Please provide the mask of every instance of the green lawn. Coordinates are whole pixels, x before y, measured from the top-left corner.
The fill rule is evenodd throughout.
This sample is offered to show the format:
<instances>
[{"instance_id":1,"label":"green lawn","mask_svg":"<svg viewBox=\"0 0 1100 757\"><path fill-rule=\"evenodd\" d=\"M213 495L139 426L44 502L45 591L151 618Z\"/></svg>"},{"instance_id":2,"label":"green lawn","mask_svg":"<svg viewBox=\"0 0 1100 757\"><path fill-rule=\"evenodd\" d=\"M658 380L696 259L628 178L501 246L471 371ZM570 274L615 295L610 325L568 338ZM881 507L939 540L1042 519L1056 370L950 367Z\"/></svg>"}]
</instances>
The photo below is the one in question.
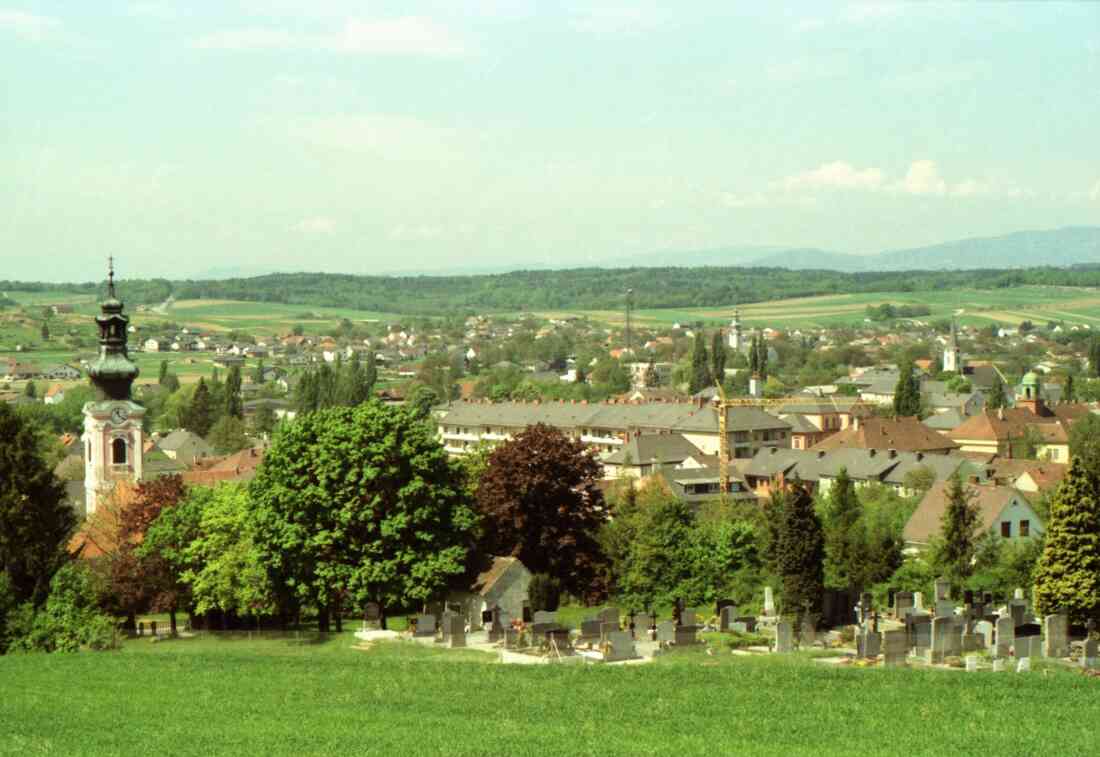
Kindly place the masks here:
<instances>
[{"instance_id":1,"label":"green lawn","mask_svg":"<svg viewBox=\"0 0 1100 757\"><path fill-rule=\"evenodd\" d=\"M1096 751L1095 724L1100 721L1100 681L1063 671L971 674L948 671L837 669L794 656L764 658L682 652L643 666L502 666L490 654L430 649L408 642L379 644L367 652L353 651L350 633L323 644L295 645L282 640L249 641L185 640L167 642L129 641L121 652L0 658L0 754L242 754L516 755L761 754L1088 754Z\"/></svg>"}]
</instances>

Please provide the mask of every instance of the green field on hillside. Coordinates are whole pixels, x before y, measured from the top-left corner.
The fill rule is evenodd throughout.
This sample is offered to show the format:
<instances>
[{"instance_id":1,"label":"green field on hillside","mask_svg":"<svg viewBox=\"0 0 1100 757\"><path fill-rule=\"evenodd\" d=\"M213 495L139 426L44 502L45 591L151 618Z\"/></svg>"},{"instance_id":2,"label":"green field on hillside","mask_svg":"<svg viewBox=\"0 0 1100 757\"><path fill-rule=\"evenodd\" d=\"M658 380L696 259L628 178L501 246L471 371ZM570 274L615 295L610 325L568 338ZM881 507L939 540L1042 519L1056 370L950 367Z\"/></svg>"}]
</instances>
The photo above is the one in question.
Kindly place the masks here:
<instances>
[{"instance_id":1,"label":"green field on hillside","mask_svg":"<svg viewBox=\"0 0 1100 757\"><path fill-rule=\"evenodd\" d=\"M1095 724L1100 721L1100 680L1045 667L1028 674L926 670L838 668L815 663L800 655L749 657L684 650L639 666L505 666L487 653L431 649L409 642L379 643L366 652L351 649L354 640L348 632L323 643L201 639L160 642L134 639L117 653L0 657L0 754L117 755L121 754L410 755L804 755L891 753L922 754L1091 754L1096 750Z\"/></svg>"},{"instance_id":2,"label":"green field on hillside","mask_svg":"<svg viewBox=\"0 0 1100 757\"><path fill-rule=\"evenodd\" d=\"M859 325L864 322L866 306L877 306L885 303L927 305L932 312L921 320L948 318L957 313L961 324L986 325L992 322L1014 326L1027 319L1041 325L1050 320L1064 320L1069 324L1090 324L1100 326L1100 291L1092 289L1032 286L987 290L964 289L935 292L897 292L818 296L716 308L672 309L644 309L635 311L634 316L640 325L667 326L677 322L687 324L701 320L710 325L727 324L736 309L740 311L743 323L748 326L784 328L815 328ZM549 316L582 315L607 323L620 324L625 320L623 311L560 311L543 314Z\"/></svg>"}]
</instances>

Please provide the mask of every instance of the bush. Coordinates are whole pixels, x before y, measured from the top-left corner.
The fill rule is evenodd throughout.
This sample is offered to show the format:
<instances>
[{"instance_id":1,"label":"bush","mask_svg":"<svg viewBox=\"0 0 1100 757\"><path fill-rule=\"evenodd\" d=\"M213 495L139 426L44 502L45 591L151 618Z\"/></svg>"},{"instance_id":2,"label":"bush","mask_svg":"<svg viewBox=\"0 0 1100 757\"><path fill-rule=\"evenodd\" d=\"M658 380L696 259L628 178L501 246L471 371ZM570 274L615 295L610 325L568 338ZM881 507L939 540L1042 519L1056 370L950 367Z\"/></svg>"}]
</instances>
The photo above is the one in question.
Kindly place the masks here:
<instances>
[{"instance_id":1,"label":"bush","mask_svg":"<svg viewBox=\"0 0 1100 757\"><path fill-rule=\"evenodd\" d=\"M547 574L534 574L531 579L528 589L528 594L532 611L548 611L553 612L557 610L560 604L561 592L560 582L555 578Z\"/></svg>"},{"instance_id":2,"label":"bush","mask_svg":"<svg viewBox=\"0 0 1100 757\"><path fill-rule=\"evenodd\" d=\"M55 575L50 584L50 593L44 608L37 612L29 602L21 605L9 614L6 627L10 650L17 652L75 652L83 649L102 650L116 648L117 644L113 620L98 610L92 576L87 566L74 562L62 567Z\"/></svg>"}]
</instances>

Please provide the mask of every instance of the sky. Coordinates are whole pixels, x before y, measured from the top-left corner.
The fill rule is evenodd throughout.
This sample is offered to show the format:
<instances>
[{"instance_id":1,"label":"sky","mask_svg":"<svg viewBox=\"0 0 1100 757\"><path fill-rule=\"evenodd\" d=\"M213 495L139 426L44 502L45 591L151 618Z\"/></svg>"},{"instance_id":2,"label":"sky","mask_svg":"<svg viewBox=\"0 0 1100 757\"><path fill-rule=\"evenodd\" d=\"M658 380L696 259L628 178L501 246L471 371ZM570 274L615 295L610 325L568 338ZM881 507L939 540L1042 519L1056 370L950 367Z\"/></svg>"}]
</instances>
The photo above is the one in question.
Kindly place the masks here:
<instances>
[{"instance_id":1,"label":"sky","mask_svg":"<svg viewBox=\"0 0 1100 757\"><path fill-rule=\"evenodd\" d=\"M772 3L473 0L462 2L279 0L38 2L0 1L0 279L83 280L101 278L107 255L114 255L121 277L186 277L233 271L299 270L370 273L612 264L660 251L750 246L817 248L863 254L1021 230L1100 223L1100 3Z\"/></svg>"}]
</instances>

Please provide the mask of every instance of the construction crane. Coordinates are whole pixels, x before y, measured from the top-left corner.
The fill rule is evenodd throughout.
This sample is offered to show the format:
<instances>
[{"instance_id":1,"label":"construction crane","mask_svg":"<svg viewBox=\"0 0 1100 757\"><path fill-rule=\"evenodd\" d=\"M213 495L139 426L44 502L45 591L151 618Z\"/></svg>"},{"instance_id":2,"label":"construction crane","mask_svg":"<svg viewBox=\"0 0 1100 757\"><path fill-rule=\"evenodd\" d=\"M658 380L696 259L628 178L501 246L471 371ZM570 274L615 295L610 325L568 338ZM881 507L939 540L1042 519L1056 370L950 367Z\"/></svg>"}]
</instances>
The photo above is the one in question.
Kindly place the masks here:
<instances>
[{"instance_id":1,"label":"construction crane","mask_svg":"<svg viewBox=\"0 0 1100 757\"><path fill-rule=\"evenodd\" d=\"M829 402L828 398L817 398L804 396L786 397L769 399L753 398L744 398L728 399L720 382L716 381L718 399L716 403L719 429L719 473L720 491L722 495L728 495L730 491L729 463L731 458L729 446L728 427L728 410L739 407L756 407L764 409L785 405L818 401ZM865 409L869 415L874 405L858 399L846 408L845 412L851 413L858 408Z\"/></svg>"}]
</instances>

